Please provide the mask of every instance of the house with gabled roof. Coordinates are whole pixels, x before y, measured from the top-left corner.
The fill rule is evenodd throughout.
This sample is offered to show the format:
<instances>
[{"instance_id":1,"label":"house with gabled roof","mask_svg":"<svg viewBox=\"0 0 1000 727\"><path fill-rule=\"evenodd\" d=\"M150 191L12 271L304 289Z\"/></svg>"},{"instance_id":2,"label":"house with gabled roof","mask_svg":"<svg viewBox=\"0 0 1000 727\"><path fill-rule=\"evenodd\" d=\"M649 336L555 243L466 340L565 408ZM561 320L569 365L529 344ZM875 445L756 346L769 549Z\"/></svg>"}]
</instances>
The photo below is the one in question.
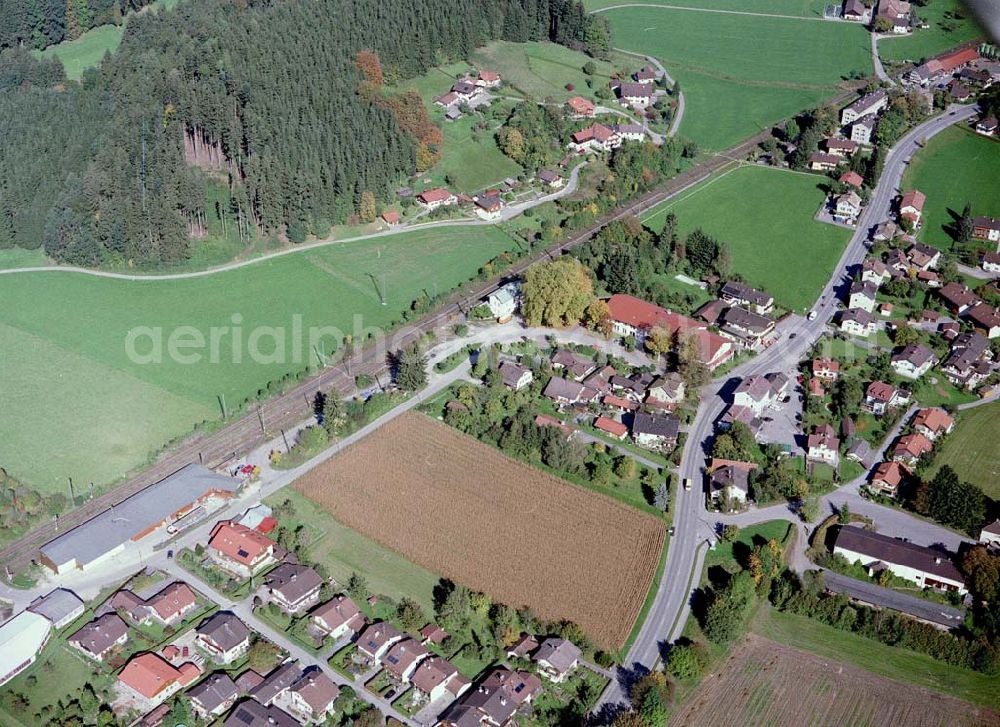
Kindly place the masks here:
<instances>
[{"instance_id":1,"label":"house with gabled roof","mask_svg":"<svg viewBox=\"0 0 1000 727\"><path fill-rule=\"evenodd\" d=\"M867 338L878 330L878 319L869 311L859 308L853 308L841 313L839 317L839 324L842 331L850 335L858 336Z\"/></svg>"},{"instance_id":2,"label":"house with gabled roof","mask_svg":"<svg viewBox=\"0 0 1000 727\"><path fill-rule=\"evenodd\" d=\"M317 629L334 640L338 640L349 634L356 634L364 627L365 617L352 599L346 595L341 594L316 607L310 614L311 623Z\"/></svg>"},{"instance_id":3,"label":"house with gabled roof","mask_svg":"<svg viewBox=\"0 0 1000 727\"><path fill-rule=\"evenodd\" d=\"M68 643L90 658L101 662L116 648L122 646L127 642L129 630L125 622L115 613L111 612L98 617L86 624L68 638Z\"/></svg>"},{"instance_id":4,"label":"house with gabled roof","mask_svg":"<svg viewBox=\"0 0 1000 727\"><path fill-rule=\"evenodd\" d=\"M765 315L771 312L774 307L774 297L767 293L753 288L739 281L727 281L720 290L719 297L731 305L743 306L752 309L756 314Z\"/></svg>"},{"instance_id":5,"label":"house with gabled roof","mask_svg":"<svg viewBox=\"0 0 1000 727\"><path fill-rule=\"evenodd\" d=\"M340 693L340 688L317 666L310 666L303 670L300 676L274 700L274 704L290 713L303 724L324 724L327 716L333 714L335 702Z\"/></svg>"},{"instance_id":6,"label":"house with gabled roof","mask_svg":"<svg viewBox=\"0 0 1000 727\"><path fill-rule=\"evenodd\" d=\"M194 592L186 583L178 581L170 584L150 598L146 602L149 614L155 620L165 625L172 625L180 621L198 607L198 601Z\"/></svg>"},{"instance_id":7,"label":"house with gabled roof","mask_svg":"<svg viewBox=\"0 0 1000 727\"><path fill-rule=\"evenodd\" d=\"M873 474L869 483L871 487L890 497L896 497L901 486L910 475L910 471L904 463L899 461L885 461L878 465Z\"/></svg>"},{"instance_id":8,"label":"house with gabled roof","mask_svg":"<svg viewBox=\"0 0 1000 727\"><path fill-rule=\"evenodd\" d=\"M573 115L581 117L591 117L595 115L595 107L594 103L580 96L576 96L569 99L565 104L570 110Z\"/></svg>"},{"instance_id":9,"label":"house with gabled roof","mask_svg":"<svg viewBox=\"0 0 1000 727\"><path fill-rule=\"evenodd\" d=\"M389 622L376 622L366 627L360 635L357 642L358 650L361 654L373 662L380 659L390 646L403 639L405 635Z\"/></svg>"},{"instance_id":10,"label":"house with gabled roof","mask_svg":"<svg viewBox=\"0 0 1000 727\"><path fill-rule=\"evenodd\" d=\"M937 358L932 350L921 344L912 344L895 352L891 358L891 366L898 376L915 380L924 375L931 367L937 363Z\"/></svg>"},{"instance_id":11,"label":"house with gabled roof","mask_svg":"<svg viewBox=\"0 0 1000 727\"><path fill-rule=\"evenodd\" d=\"M909 190L901 195L898 206L900 219L910 222L914 228L919 227L921 221L923 208L926 201L926 196L918 190Z\"/></svg>"},{"instance_id":12,"label":"house with gabled roof","mask_svg":"<svg viewBox=\"0 0 1000 727\"><path fill-rule=\"evenodd\" d=\"M410 682L415 690L431 703L437 702L447 696L454 698L460 697L471 685L471 681L463 676L454 665L442 657L436 655L432 655L419 662L410 677Z\"/></svg>"},{"instance_id":13,"label":"house with gabled roof","mask_svg":"<svg viewBox=\"0 0 1000 727\"><path fill-rule=\"evenodd\" d=\"M423 191L417 195L417 200L419 204L427 210L432 211L441 207L455 205L458 201L457 196L444 187L439 187Z\"/></svg>"},{"instance_id":14,"label":"house with gabled roof","mask_svg":"<svg viewBox=\"0 0 1000 727\"><path fill-rule=\"evenodd\" d=\"M876 114L888 105L888 97L885 90L880 89L871 93L863 95L850 104L841 111L841 121L842 125L849 125L859 119L872 114Z\"/></svg>"},{"instance_id":15,"label":"house with gabled roof","mask_svg":"<svg viewBox=\"0 0 1000 727\"><path fill-rule=\"evenodd\" d=\"M962 594L967 593L964 578L952 562L952 555L947 552L921 546L849 525L841 527L837 535L833 553L844 556L850 563L859 562L872 574L886 568L895 575L914 582L922 588L927 587L942 591L952 591Z\"/></svg>"},{"instance_id":16,"label":"house with gabled roof","mask_svg":"<svg viewBox=\"0 0 1000 727\"><path fill-rule=\"evenodd\" d=\"M265 582L270 601L277 604L285 613L293 615L303 613L319 601L323 579L312 567L290 563L283 563L266 575Z\"/></svg>"},{"instance_id":17,"label":"house with gabled roof","mask_svg":"<svg viewBox=\"0 0 1000 727\"><path fill-rule=\"evenodd\" d=\"M987 338L992 339L1000 336L1000 311L996 308L984 302L980 302L969 309L966 314L969 322L973 325L975 329Z\"/></svg>"},{"instance_id":18,"label":"house with gabled roof","mask_svg":"<svg viewBox=\"0 0 1000 727\"><path fill-rule=\"evenodd\" d=\"M824 462L835 465L839 459L839 449L840 443L831 424L824 424L815 427L813 433L808 436L807 443L807 459L817 461Z\"/></svg>"},{"instance_id":19,"label":"house with gabled roof","mask_svg":"<svg viewBox=\"0 0 1000 727\"><path fill-rule=\"evenodd\" d=\"M429 651L426 646L410 636L406 636L391 645L379 659L384 668L398 680L404 683L408 682L419 661L429 655Z\"/></svg>"},{"instance_id":20,"label":"house with gabled roof","mask_svg":"<svg viewBox=\"0 0 1000 727\"><path fill-rule=\"evenodd\" d=\"M250 643L250 630L236 615L228 611L219 611L205 620L195 629L196 635L196 644L211 655L213 660L219 663L228 664L238 659L249 651Z\"/></svg>"},{"instance_id":21,"label":"house with gabled roof","mask_svg":"<svg viewBox=\"0 0 1000 727\"><path fill-rule=\"evenodd\" d=\"M899 437L892 450L891 457L892 461L902 462L912 466L916 465L921 456L930 452L933 450L933 443L924 435L920 433L911 433Z\"/></svg>"},{"instance_id":22,"label":"house with gabled roof","mask_svg":"<svg viewBox=\"0 0 1000 727\"><path fill-rule=\"evenodd\" d=\"M953 431L955 423L953 417L940 407L931 407L918 410L913 420L913 427L915 431L923 435L930 441L935 441L940 437Z\"/></svg>"},{"instance_id":23,"label":"house with gabled roof","mask_svg":"<svg viewBox=\"0 0 1000 727\"><path fill-rule=\"evenodd\" d=\"M633 417L631 428L633 440L641 446L652 448L663 448L672 447L677 444L679 434L680 422L678 418L671 415L649 414L642 412L637 412Z\"/></svg>"},{"instance_id":24,"label":"house with gabled roof","mask_svg":"<svg viewBox=\"0 0 1000 727\"><path fill-rule=\"evenodd\" d=\"M983 335L974 332L961 334L953 338L951 351L940 368L951 383L972 390L993 373L993 357L989 342Z\"/></svg>"},{"instance_id":25,"label":"house with gabled roof","mask_svg":"<svg viewBox=\"0 0 1000 727\"><path fill-rule=\"evenodd\" d=\"M275 562L275 542L253 529L232 521L220 521L212 530L207 550L210 559L219 567L235 575L247 578L258 573Z\"/></svg>"},{"instance_id":26,"label":"house with gabled roof","mask_svg":"<svg viewBox=\"0 0 1000 727\"><path fill-rule=\"evenodd\" d=\"M900 407L908 402L908 397L903 391L892 385L881 381L873 381L868 386L865 393L864 408L876 415L881 415L890 409Z\"/></svg>"},{"instance_id":27,"label":"house with gabled roof","mask_svg":"<svg viewBox=\"0 0 1000 727\"><path fill-rule=\"evenodd\" d=\"M545 639L534 653L532 658L537 663L541 674L554 683L561 683L576 669L582 656L582 651L574 644L566 639L558 637L550 637Z\"/></svg>"},{"instance_id":28,"label":"house with gabled roof","mask_svg":"<svg viewBox=\"0 0 1000 727\"><path fill-rule=\"evenodd\" d=\"M504 361L500 365L498 370L503 384L514 391L519 390L529 385L533 379L533 374L530 368L511 361Z\"/></svg>"},{"instance_id":29,"label":"house with gabled roof","mask_svg":"<svg viewBox=\"0 0 1000 727\"><path fill-rule=\"evenodd\" d=\"M216 672L208 676L196 685L185 692L185 696L190 700L192 709L196 717L202 720L211 721L211 718L220 716L230 709L240 697L241 691L231 677L226 672Z\"/></svg>"},{"instance_id":30,"label":"house with gabled roof","mask_svg":"<svg viewBox=\"0 0 1000 727\"><path fill-rule=\"evenodd\" d=\"M981 301L969 287L959 282L950 282L940 288L938 293L945 305L952 314L960 316L964 314L971 308L981 302Z\"/></svg>"},{"instance_id":31,"label":"house with gabled roof","mask_svg":"<svg viewBox=\"0 0 1000 727\"><path fill-rule=\"evenodd\" d=\"M871 283L863 281L854 281L851 286L849 294L848 305L848 309L860 309L870 313L874 310L876 303L877 289L875 285Z\"/></svg>"}]
</instances>

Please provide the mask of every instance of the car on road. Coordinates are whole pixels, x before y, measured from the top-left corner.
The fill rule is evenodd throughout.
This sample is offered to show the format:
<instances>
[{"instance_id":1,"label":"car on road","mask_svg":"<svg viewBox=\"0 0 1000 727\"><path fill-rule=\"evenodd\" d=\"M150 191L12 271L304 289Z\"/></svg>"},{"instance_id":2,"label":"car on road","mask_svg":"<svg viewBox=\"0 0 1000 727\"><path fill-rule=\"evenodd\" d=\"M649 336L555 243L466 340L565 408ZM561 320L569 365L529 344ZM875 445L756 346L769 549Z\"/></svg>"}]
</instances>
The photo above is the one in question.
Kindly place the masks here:
<instances>
[{"instance_id":1,"label":"car on road","mask_svg":"<svg viewBox=\"0 0 1000 727\"><path fill-rule=\"evenodd\" d=\"M675 526L671 525L668 531L668 536L673 537L675 533Z\"/></svg>"},{"instance_id":2,"label":"car on road","mask_svg":"<svg viewBox=\"0 0 1000 727\"><path fill-rule=\"evenodd\" d=\"M692 487L692 479L690 478L685 478L683 483L685 491L691 491Z\"/></svg>"},{"instance_id":3,"label":"car on road","mask_svg":"<svg viewBox=\"0 0 1000 727\"><path fill-rule=\"evenodd\" d=\"M811 310L806 318L810 321L811 321L815 320L818 316L818 312L815 310Z\"/></svg>"},{"instance_id":4,"label":"car on road","mask_svg":"<svg viewBox=\"0 0 1000 727\"><path fill-rule=\"evenodd\" d=\"M173 559L174 557L174 552L172 549L167 551L167 555L166 553L168 559Z\"/></svg>"}]
</instances>

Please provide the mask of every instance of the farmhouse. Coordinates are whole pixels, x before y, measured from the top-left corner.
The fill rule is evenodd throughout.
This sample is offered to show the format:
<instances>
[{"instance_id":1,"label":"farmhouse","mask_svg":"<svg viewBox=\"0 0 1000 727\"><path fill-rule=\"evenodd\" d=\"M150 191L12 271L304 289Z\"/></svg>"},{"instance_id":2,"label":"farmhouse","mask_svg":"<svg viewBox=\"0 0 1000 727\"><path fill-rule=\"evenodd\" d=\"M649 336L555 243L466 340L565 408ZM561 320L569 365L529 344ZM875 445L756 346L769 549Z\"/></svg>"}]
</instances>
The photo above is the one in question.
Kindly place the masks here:
<instances>
[{"instance_id":1,"label":"farmhouse","mask_svg":"<svg viewBox=\"0 0 1000 727\"><path fill-rule=\"evenodd\" d=\"M887 461L879 464L873 474L869 484L873 488L888 496L896 497L900 487L909 476L910 472L904 463L897 461Z\"/></svg>"},{"instance_id":2,"label":"farmhouse","mask_svg":"<svg viewBox=\"0 0 1000 727\"><path fill-rule=\"evenodd\" d=\"M336 641L349 634L356 634L364 626L365 618L355 603L347 595L339 595L313 610L310 616L313 626Z\"/></svg>"},{"instance_id":3,"label":"farmhouse","mask_svg":"<svg viewBox=\"0 0 1000 727\"><path fill-rule=\"evenodd\" d=\"M621 137L608 127L597 123L595 123L588 127L572 134L569 147L578 153L593 152L608 152L621 145Z\"/></svg>"},{"instance_id":4,"label":"farmhouse","mask_svg":"<svg viewBox=\"0 0 1000 727\"><path fill-rule=\"evenodd\" d=\"M224 611L213 615L196 628L196 642L198 646L208 652L216 662L228 664L245 654L249 649L250 630L237 616L230 612Z\"/></svg>"},{"instance_id":5,"label":"farmhouse","mask_svg":"<svg viewBox=\"0 0 1000 727\"><path fill-rule=\"evenodd\" d=\"M541 681L537 676L526 672L514 671L502 667L493 670L476 688L470 690L444 713L437 725L441 727L506 727L521 705L528 704L542 692Z\"/></svg>"},{"instance_id":6,"label":"farmhouse","mask_svg":"<svg viewBox=\"0 0 1000 727\"><path fill-rule=\"evenodd\" d=\"M641 125L632 123L630 124L616 124L612 125L612 130L624 141L644 141L646 134L645 130Z\"/></svg>"},{"instance_id":7,"label":"farmhouse","mask_svg":"<svg viewBox=\"0 0 1000 727\"><path fill-rule=\"evenodd\" d=\"M932 351L921 344L912 344L894 353L891 359L891 366L899 376L911 379L917 379L927 372L938 360Z\"/></svg>"},{"instance_id":8,"label":"farmhouse","mask_svg":"<svg viewBox=\"0 0 1000 727\"><path fill-rule=\"evenodd\" d=\"M509 361L503 361L498 370L502 381L504 385L513 390L519 390L529 385L533 379L533 374L530 369L520 364Z\"/></svg>"},{"instance_id":9,"label":"farmhouse","mask_svg":"<svg viewBox=\"0 0 1000 727\"><path fill-rule=\"evenodd\" d=\"M635 442L642 446L652 448L662 448L675 446L678 440L680 421L675 417L638 412L634 416L632 424L632 436Z\"/></svg>"},{"instance_id":10,"label":"farmhouse","mask_svg":"<svg viewBox=\"0 0 1000 727\"><path fill-rule=\"evenodd\" d=\"M913 429L931 441L935 441L939 437L950 433L954 428L955 421L945 410L938 407L919 409L913 420Z\"/></svg>"},{"instance_id":11,"label":"farmhouse","mask_svg":"<svg viewBox=\"0 0 1000 727\"><path fill-rule=\"evenodd\" d=\"M834 464L839 460L839 441L832 426L828 424L823 424L815 428L812 434L807 437L807 459Z\"/></svg>"},{"instance_id":12,"label":"farmhouse","mask_svg":"<svg viewBox=\"0 0 1000 727\"><path fill-rule=\"evenodd\" d=\"M654 92L653 84L649 83L622 83L617 88L618 96L622 103L637 109L644 109L652 103Z\"/></svg>"},{"instance_id":13,"label":"farmhouse","mask_svg":"<svg viewBox=\"0 0 1000 727\"><path fill-rule=\"evenodd\" d=\"M417 202L427 210L434 210L441 207L453 205L457 203L458 199L454 194L444 187L439 187L428 190L426 190L417 195Z\"/></svg>"},{"instance_id":14,"label":"farmhouse","mask_svg":"<svg viewBox=\"0 0 1000 727\"><path fill-rule=\"evenodd\" d=\"M850 335L867 337L876 332L878 325L877 319L870 312L860 308L853 308L843 312L840 316L840 327L842 331Z\"/></svg>"},{"instance_id":15,"label":"farmhouse","mask_svg":"<svg viewBox=\"0 0 1000 727\"><path fill-rule=\"evenodd\" d=\"M906 78L909 82L925 86L964 67L979 57L978 49L971 47L967 47L931 59L913 69Z\"/></svg>"},{"instance_id":16,"label":"farmhouse","mask_svg":"<svg viewBox=\"0 0 1000 727\"><path fill-rule=\"evenodd\" d=\"M639 83L654 81L659 77L659 73L652 65L646 65L641 69L632 74L633 79Z\"/></svg>"},{"instance_id":17,"label":"farmhouse","mask_svg":"<svg viewBox=\"0 0 1000 727\"><path fill-rule=\"evenodd\" d=\"M864 408L876 415L881 415L890 409L906 404L909 398L899 389L892 385L879 381L874 381L867 386L865 394Z\"/></svg>"},{"instance_id":18,"label":"farmhouse","mask_svg":"<svg viewBox=\"0 0 1000 727\"><path fill-rule=\"evenodd\" d=\"M553 170L543 169L539 171L537 176L540 182L550 189L557 189L562 187L564 182L563 176Z\"/></svg>"},{"instance_id":19,"label":"farmhouse","mask_svg":"<svg viewBox=\"0 0 1000 727\"><path fill-rule=\"evenodd\" d=\"M750 287L739 281L729 281L723 285L718 296L731 305L737 305L751 308L755 313L765 315L771 312L774 306L773 296Z\"/></svg>"},{"instance_id":20,"label":"farmhouse","mask_svg":"<svg viewBox=\"0 0 1000 727\"><path fill-rule=\"evenodd\" d=\"M450 91L462 100L468 100L478 92L478 90L474 84L468 81L460 80L453 84Z\"/></svg>"},{"instance_id":21,"label":"farmhouse","mask_svg":"<svg viewBox=\"0 0 1000 727\"><path fill-rule=\"evenodd\" d=\"M178 669L157 654L150 652L145 652L134 657L129 661L118 676L118 687L120 691L140 705L142 710L149 710L163 702L183 687L197 679L201 672L197 665L188 661Z\"/></svg>"},{"instance_id":22,"label":"farmhouse","mask_svg":"<svg viewBox=\"0 0 1000 727\"><path fill-rule=\"evenodd\" d=\"M85 609L84 602L71 591L62 587L54 590L45 596L35 599L26 609L47 618L57 630L67 626L83 614Z\"/></svg>"},{"instance_id":23,"label":"farmhouse","mask_svg":"<svg viewBox=\"0 0 1000 727\"><path fill-rule=\"evenodd\" d=\"M853 22L858 22L867 24L871 18L871 9L864 4L861 0L844 0L841 17L845 20Z\"/></svg>"},{"instance_id":24,"label":"farmhouse","mask_svg":"<svg viewBox=\"0 0 1000 727\"><path fill-rule=\"evenodd\" d=\"M231 521L220 521L212 531L207 550L210 558L217 566L234 575L249 578L275 562L275 543L257 531Z\"/></svg>"},{"instance_id":25,"label":"farmhouse","mask_svg":"<svg viewBox=\"0 0 1000 727\"><path fill-rule=\"evenodd\" d=\"M191 464L157 483L153 484L75 528L41 546L41 563L57 573L64 573L73 568L87 570L124 551L131 544L159 534L165 535L165 529L198 508L204 508L204 512L212 511L234 496L241 484L237 479L217 474L197 464Z\"/></svg>"},{"instance_id":26,"label":"farmhouse","mask_svg":"<svg viewBox=\"0 0 1000 727\"><path fill-rule=\"evenodd\" d=\"M359 652L373 662L378 660L387 651L390 646L404 638L404 634L387 622L378 622L368 626L361 634L357 643Z\"/></svg>"},{"instance_id":27,"label":"farmhouse","mask_svg":"<svg viewBox=\"0 0 1000 727\"><path fill-rule=\"evenodd\" d=\"M926 196L918 190L911 190L902 194L898 207L900 218L911 223L915 229L920 225L923 207L926 200Z\"/></svg>"},{"instance_id":28,"label":"farmhouse","mask_svg":"<svg viewBox=\"0 0 1000 727\"><path fill-rule=\"evenodd\" d=\"M9 681L32 664L47 642L51 631L50 622L44 617L30 611L23 611L0 626L0 685Z\"/></svg>"},{"instance_id":29,"label":"farmhouse","mask_svg":"<svg viewBox=\"0 0 1000 727\"><path fill-rule=\"evenodd\" d=\"M842 526L837 536L834 553L844 556L849 562L860 562L870 573L885 569L902 578L915 582L919 586L945 591L956 591L962 595L966 592L964 580L961 574L951 561L950 554L899 540L851 526Z\"/></svg>"},{"instance_id":30,"label":"farmhouse","mask_svg":"<svg viewBox=\"0 0 1000 727\"><path fill-rule=\"evenodd\" d=\"M489 70L479 70L474 83L477 87L488 88L494 88L500 85L502 81L500 74Z\"/></svg>"},{"instance_id":31,"label":"farmhouse","mask_svg":"<svg viewBox=\"0 0 1000 727\"><path fill-rule=\"evenodd\" d=\"M889 30L895 34L903 34L911 32L912 28L911 5L905 0L879 0L875 17L875 22L882 20L887 21Z\"/></svg>"},{"instance_id":32,"label":"farmhouse","mask_svg":"<svg viewBox=\"0 0 1000 727\"><path fill-rule=\"evenodd\" d=\"M569 99L566 103L573 115L581 117L593 117L595 114L595 105L590 101L580 96L576 96Z\"/></svg>"},{"instance_id":33,"label":"farmhouse","mask_svg":"<svg viewBox=\"0 0 1000 727\"><path fill-rule=\"evenodd\" d=\"M577 667L582 654L581 649L565 638L551 637L544 640L533 656L534 661L538 664L540 673L552 682L557 683L563 682Z\"/></svg>"},{"instance_id":34,"label":"farmhouse","mask_svg":"<svg viewBox=\"0 0 1000 727\"><path fill-rule=\"evenodd\" d=\"M969 321L977 331L981 333L990 339L1000 336L1000 312L992 306L984 302L980 302L967 311L967 316Z\"/></svg>"},{"instance_id":35,"label":"farmhouse","mask_svg":"<svg viewBox=\"0 0 1000 727\"><path fill-rule=\"evenodd\" d=\"M224 672L215 672L193 687L185 692L185 696L190 700L193 712L199 719L209 721L213 717L221 716L238 700L241 693L240 689L230 676Z\"/></svg>"},{"instance_id":36,"label":"farmhouse","mask_svg":"<svg viewBox=\"0 0 1000 727\"><path fill-rule=\"evenodd\" d=\"M470 686L471 682L458 672L455 666L440 656L433 655L420 662L410 677L410 681L414 688L430 702L435 702L447 695L456 698L462 695Z\"/></svg>"},{"instance_id":37,"label":"farmhouse","mask_svg":"<svg viewBox=\"0 0 1000 727\"><path fill-rule=\"evenodd\" d=\"M315 570L307 566L290 563L283 563L266 575L265 582L271 601L288 614L299 614L316 604L319 600L319 591L323 584L323 580Z\"/></svg>"},{"instance_id":38,"label":"farmhouse","mask_svg":"<svg viewBox=\"0 0 1000 727\"><path fill-rule=\"evenodd\" d=\"M880 89L876 91L862 96L846 107L841 112L841 124L847 125L851 124L857 120L869 115L876 114L887 106L888 102L888 96L884 90Z\"/></svg>"}]
</instances>

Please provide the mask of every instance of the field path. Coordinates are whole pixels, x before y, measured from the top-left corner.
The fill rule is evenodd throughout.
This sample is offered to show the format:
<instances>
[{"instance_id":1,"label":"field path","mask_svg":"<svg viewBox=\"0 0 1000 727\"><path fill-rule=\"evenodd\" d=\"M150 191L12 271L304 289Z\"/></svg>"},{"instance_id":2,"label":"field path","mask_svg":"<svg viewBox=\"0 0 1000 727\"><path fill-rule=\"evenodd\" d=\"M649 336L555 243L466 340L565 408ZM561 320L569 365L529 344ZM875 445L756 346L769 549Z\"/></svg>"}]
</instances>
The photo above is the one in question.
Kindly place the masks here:
<instances>
[{"instance_id":1,"label":"field path","mask_svg":"<svg viewBox=\"0 0 1000 727\"><path fill-rule=\"evenodd\" d=\"M701 8L664 4L640 3L627 3L600 8L590 12L594 14L625 8L652 8L735 15L765 17L770 18L819 22L832 22L824 18L815 17L741 11L709 8Z\"/></svg>"},{"instance_id":2,"label":"field path","mask_svg":"<svg viewBox=\"0 0 1000 727\"><path fill-rule=\"evenodd\" d=\"M621 48L614 48L615 51L628 55L642 58L653 64L663 76L666 81L673 87L676 82L658 58L654 56L639 53ZM670 125L667 135L671 137L676 135L684 114L685 106L685 101L683 91L678 94L676 111Z\"/></svg>"},{"instance_id":3,"label":"field path","mask_svg":"<svg viewBox=\"0 0 1000 727\"><path fill-rule=\"evenodd\" d=\"M574 168L567 183L559 190L530 201L511 205L504 209L503 217L498 221L465 218L436 221L410 225L402 224L382 231L347 238L322 240L277 251L246 260L236 261L198 271L160 274L123 273L73 266L55 265L12 268L0 270L0 276L27 273L48 273L52 272L75 273L97 277L133 281L161 281L180 280L205 277L246 267L284 256L306 252L329 246L402 234L432 228L459 226L486 226L509 220L529 209L571 194L577 189L580 170L587 164L583 163Z\"/></svg>"}]
</instances>

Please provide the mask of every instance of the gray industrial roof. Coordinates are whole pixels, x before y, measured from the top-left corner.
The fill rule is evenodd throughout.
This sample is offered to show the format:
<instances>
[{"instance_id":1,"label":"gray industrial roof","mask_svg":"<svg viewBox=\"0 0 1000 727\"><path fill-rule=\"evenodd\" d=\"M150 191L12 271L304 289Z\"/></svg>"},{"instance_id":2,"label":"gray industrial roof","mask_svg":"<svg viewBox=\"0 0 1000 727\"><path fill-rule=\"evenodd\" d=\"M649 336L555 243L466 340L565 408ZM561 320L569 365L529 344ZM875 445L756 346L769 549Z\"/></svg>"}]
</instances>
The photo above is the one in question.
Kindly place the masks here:
<instances>
[{"instance_id":1,"label":"gray industrial roof","mask_svg":"<svg viewBox=\"0 0 1000 727\"><path fill-rule=\"evenodd\" d=\"M200 465L190 464L164 479L148 487L41 547L41 553L58 566L75 560L81 566L97 559L126 542L139 533L193 503L212 489L234 493L241 483L233 478L217 474Z\"/></svg>"},{"instance_id":2,"label":"gray industrial roof","mask_svg":"<svg viewBox=\"0 0 1000 727\"><path fill-rule=\"evenodd\" d=\"M28 610L46 617L55 625L84 605L83 601L70 590L59 588L46 595L35 600L29 605Z\"/></svg>"}]
</instances>

